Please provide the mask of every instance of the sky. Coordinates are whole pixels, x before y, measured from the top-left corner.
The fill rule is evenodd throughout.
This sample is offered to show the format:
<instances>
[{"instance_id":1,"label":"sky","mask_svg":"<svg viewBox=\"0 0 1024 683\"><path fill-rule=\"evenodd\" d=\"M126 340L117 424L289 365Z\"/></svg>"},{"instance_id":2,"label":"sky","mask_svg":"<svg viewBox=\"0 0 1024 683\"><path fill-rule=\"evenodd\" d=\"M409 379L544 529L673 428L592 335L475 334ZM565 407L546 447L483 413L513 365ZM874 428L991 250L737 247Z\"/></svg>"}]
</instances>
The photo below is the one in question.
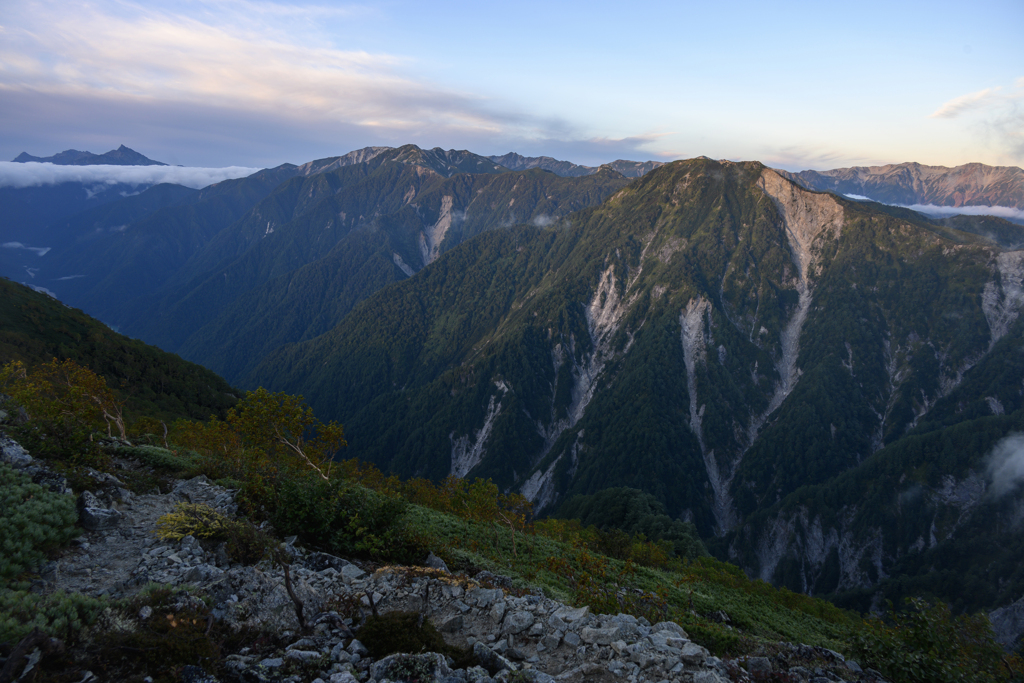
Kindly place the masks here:
<instances>
[{"instance_id":1,"label":"sky","mask_svg":"<svg viewBox=\"0 0 1024 683\"><path fill-rule=\"evenodd\" d=\"M594 165L618 159L667 161L704 155L715 159L756 160L788 170L821 169L911 161L948 167L970 162L1024 167L1024 1L1008 0L843 3L821 2L519 2L513 3L384 1L365 4L231 0L157 2L0 0L0 161L24 152L43 157L70 148L102 153L123 144L162 162L193 167L267 167L334 156L369 145L444 147L491 155L512 151Z\"/></svg>"}]
</instances>

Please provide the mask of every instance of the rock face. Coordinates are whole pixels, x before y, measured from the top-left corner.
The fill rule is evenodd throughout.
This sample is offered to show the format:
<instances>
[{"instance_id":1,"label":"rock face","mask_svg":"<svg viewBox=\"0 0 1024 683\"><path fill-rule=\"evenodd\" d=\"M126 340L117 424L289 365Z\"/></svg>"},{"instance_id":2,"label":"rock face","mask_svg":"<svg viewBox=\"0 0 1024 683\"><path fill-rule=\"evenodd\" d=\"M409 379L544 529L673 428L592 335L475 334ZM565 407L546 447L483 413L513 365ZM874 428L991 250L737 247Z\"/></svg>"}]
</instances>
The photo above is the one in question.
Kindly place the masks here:
<instances>
[{"instance_id":1,"label":"rock face","mask_svg":"<svg viewBox=\"0 0 1024 683\"><path fill-rule=\"evenodd\" d=\"M1024 170L1016 167L995 167L974 163L956 167L928 166L916 163L902 163L882 166L844 168L825 171L779 172L784 176L811 189L867 196L877 201L904 205L929 204L954 207L975 205L1000 206L1024 209Z\"/></svg>"}]
</instances>

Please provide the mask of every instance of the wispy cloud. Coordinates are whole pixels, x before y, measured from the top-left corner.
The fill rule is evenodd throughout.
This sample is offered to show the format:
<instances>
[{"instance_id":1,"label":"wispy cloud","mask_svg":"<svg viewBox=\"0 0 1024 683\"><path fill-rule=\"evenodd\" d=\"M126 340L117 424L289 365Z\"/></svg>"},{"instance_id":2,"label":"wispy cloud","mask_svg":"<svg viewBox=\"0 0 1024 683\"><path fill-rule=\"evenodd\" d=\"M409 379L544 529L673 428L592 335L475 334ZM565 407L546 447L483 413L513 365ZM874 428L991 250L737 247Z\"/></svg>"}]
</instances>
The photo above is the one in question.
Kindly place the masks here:
<instances>
[{"instance_id":1,"label":"wispy cloud","mask_svg":"<svg viewBox=\"0 0 1024 683\"><path fill-rule=\"evenodd\" d=\"M207 168L167 166L125 166L105 165L83 166L65 166L48 163L30 162L26 163L0 162L0 187L13 187L17 188L73 182L92 184L103 184L152 185L160 183L173 183L197 189L225 180L251 175L261 169L245 167Z\"/></svg>"},{"instance_id":2,"label":"wispy cloud","mask_svg":"<svg viewBox=\"0 0 1024 683\"><path fill-rule=\"evenodd\" d=\"M772 168L779 168L795 172L809 169L820 170L861 165L870 165L887 162L832 148L822 148L811 146L766 147L758 159Z\"/></svg>"},{"instance_id":3,"label":"wispy cloud","mask_svg":"<svg viewBox=\"0 0 1024 683\"><path fill-rule=\"evenodd\" d=\"M0 247L11 249L19 249L31 251L35 253L39 256L43 256L50 251L50 247L33 247L25 245L19 242L7 242L0 245Z\"/></svg>"},{"instance_id":4,"label":"wispy cloud","mask_svg":"<svg viewBox=\"0 0 1024 683\"><path fill-rule=\"evenodd\" d=\"M986 466L991 492L997 497L1001 497L1015 490L1024 480L1024 434L1011 434L998 442L988 457Z\"/></svg>"},{"instance_id":5,"label":"wispy cloud","mask_svg":"<svg viewBox=\"0 0 1024 683\"><path fill-rule=\"evenodd\" d=\"M1020 77L1010 89L1004 90L1000 85L954 98L941 105L929 118L942 119L966 119L980 137L990 146L1001 151L1005 157L1019 164L1024 158L1024 77Z\"/></svg>"},{"instance_id":6,"label":"wispy cloud","mask_svg":"<svg viewBox=\"0 0 1024 683\"><path fill-rule=\"evenodd\" d=\"M547 123L472 95L422 82L403 73L411 63L401 56L342 50L320 44L303 44L272 28L271 21L256 21L260 14L322 12L325 8L291 8L259 3L219 3L216 18L199 18L158 11L131 11L132 5L87 5L41 2L9 21L0 50L0 90L31 89L52 94L98 96L138 101L158 100L243 110L256 108L273 111L297 121L325 118L366 127L412 132L430 126L493 132L514 128L541 133Z\"/></svg>"},{"instance_id":7,"label":"wispy cloud","mask_svg":"<svg viewBox=\"0 0 1024 683\"><path fill-rule=\"evenodd\" d=\"M984 108L994 103L1005 101L1005 96L1000 93L1001 87L997 86L954 98L945 103L929 116L929 118L954 118L968 111Z\"/></svg>"}]
</instances>

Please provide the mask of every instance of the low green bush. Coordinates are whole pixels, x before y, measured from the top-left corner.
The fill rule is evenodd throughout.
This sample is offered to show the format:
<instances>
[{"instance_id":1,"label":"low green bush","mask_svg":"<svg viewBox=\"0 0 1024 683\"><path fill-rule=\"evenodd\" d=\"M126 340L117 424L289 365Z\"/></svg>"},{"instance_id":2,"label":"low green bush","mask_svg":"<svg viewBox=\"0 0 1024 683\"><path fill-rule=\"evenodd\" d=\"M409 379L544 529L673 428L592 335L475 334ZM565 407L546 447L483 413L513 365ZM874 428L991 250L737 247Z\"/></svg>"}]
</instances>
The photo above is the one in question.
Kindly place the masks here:
<instances>
[{"instance_id":1,"label":"low green bush","mask_svg":"<svg viewBox=\"0 0 1024 683\"><path fill-rule=\"evenodd\" d=\"M230 518L203 504L178 503L172 512L162 516L157 522L156 534L163 539L178 541L188 535L202 540L226 542L228 555L233 561L248 565L252 565L271 555L273 550L278 544L277 540L248 521Z\"/></svg>"},{"instance_id":2,"label":"low green bush","mask_svg":"<svg viewBox=\"0 0 1024 683\"><path fill-rule=\"evenodd\" d=\"M92 624L101 613L108 603L104 600L77 593L67 594L60 592L42 596L24 591L2 590L0 594L0 643L14 643L22 639L36 627L46 634L66 640L73 639L85 627Z\"/></svg>"},{"instance_id":3,"label":"low green bush","mask_svg":"<svg viewBox=\"0 0 1024 683\"><path fill-rule=\"evenodd\" d=\"M328 481L315 476L289 478L279 484L276 503L270 515L270 520L276 530L283 535L297 535L305 545L321 548L335 554L364 556L375 559L412 564L420 561L427 555L428 541L415 536L406 524L405 515L408 505L404 499L379 493L341 480Z\"/></svg>"},{"instance_id":4,"label":"low green bush","mask_svg":"<svg viewBox=\"0 0 1024 683\"><path fill-rule=\"evenodd\" d=\"M1014 680L1010 668L1005 662L1004 653L994 637L990 622L983 614L952 616L949 607L940 601L932 604L920 599L909 599L903 612L890 612L885 619L869 618L853 639L853 649L861 661L885 674L887 678L904 683L960 683Z\"/></svg>"},{"instance_id":5,"label":"low green bush","mask_svg":"<svg viewBox=\"0 0 1024 683\"><path fill-rule=\"evenodd\" d=\"M464 668L477 665L478 661L469 649L463 649L448 645L435 627L418 612L396 612L369 616L358 632L358 637L376 660L395 653L419 654L429 652L434 652L449 656L455 661L454 668Z\"/></svg>"},{"instance_id":6,"label":"low green bush","mask_svg":"<svg viewBox=\"0 0 1024 683\"><path fill-rule=\"evenodd\" d=\"M46 557L45 553L66 543L77 534L75 527L77 512L73 497L55 493L31 482L30 478L5 464L0 464L0 580L7 581L41 563Z\"/></svg>"},{"instance_id":7,"label":"low green bush","mask_svg":"<svg viewBox=\"0 0 1024 683\"><path fill-rule=\"evenodd\" d=\"M119 447L114 453L122 457L134 458L145 465L168 472L185 472L197 466L201 458L193 451L184 449L178 450L171 450L157 446L141 445L142 446Z\"/></svg>"}]
</instances>

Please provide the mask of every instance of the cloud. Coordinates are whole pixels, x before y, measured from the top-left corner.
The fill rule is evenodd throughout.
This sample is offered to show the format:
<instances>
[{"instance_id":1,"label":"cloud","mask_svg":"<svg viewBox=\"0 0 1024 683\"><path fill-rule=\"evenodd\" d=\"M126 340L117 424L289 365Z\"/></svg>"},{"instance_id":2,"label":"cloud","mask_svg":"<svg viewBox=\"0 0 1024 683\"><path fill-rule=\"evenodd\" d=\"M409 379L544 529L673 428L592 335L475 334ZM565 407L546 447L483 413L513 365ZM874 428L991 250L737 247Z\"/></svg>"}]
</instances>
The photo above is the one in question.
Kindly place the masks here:
<instances>
[{"instance_id":1,"label":"cloud","mask_svg":"<svg viewBox=\"0 0 1024 683\"><path fill-rule=\"evenodd\" d=\"M930 216L945 217L956 215L971 215L994 216L1016 221L1024 221L1024 210L1009 207L997 206L976 205L953 207L928 204L915 204L911 205L894 205L910 209Z\"/></svg>"},{"instance_id":2,"label":"cloud","mask_svg":"<svg viewBox=\"0 0 1024 683\"><path fill-rule=\"evenodd\" d=\"M954 118L967 111L980 109L1006 99L1000 93L1001 87L997 86L954 98L945 103L929 116L929 118Z\"/></svg>"},{"instance_id":3,"label":"cloud","mask_svg":"<svg viewBox=\"0 0 1024 683\"><path fill-rule=\"evenodd\" d=\"M798 146L772 147L764 148L758 158L771 168L778 168L790 171L797 172L810 169L815 170L823 170L844 167L864 165L880 165L887 162L877 159L828 148L823 148L812 146Z\"/></svg>"},{"instance_id":4,"label":"cloud","mask_svg":"<svg viewBox=\"0 0 1024 683\"><path fill-rule=\"evenodd\" d=\"M48 247L33 247L25 245L19 242L8 242L6 243L0 244L0 247L12 249L21 249L34 252L40 257L45 255L52 248Z\"/></svg>"},{"instance_id":5,"label":"cloud","mask_svg":"<svg viewBox=\"0 0 1024 683\"><path fill-rule=\"evenodd\" d=\"M182 167L172 166L117 166L113 165L67 166L35 162L22 163L0 162L0 187L10 187L19 188L73 182L89 184L104 184L151 185L161 183L173 183L197 189L228 179L246 177L261 169L235 166L220 168Z\"/></svg>"},{"instance_id":6,"label":"cloud","mask_svg":"<svg viewBox=\"0 0 1024 683\"><path fill-rule=\"evenodd\" d=\"M1024 434L1010 434L996 444L987 460L986 469L990 484L990 491L997 497L1001 497L1011 492L1024 481Z\"/></svg>"},{"instance_id":7,"label":"cloud","mask_svg":"<svg viewBox=\"0 0 1024 683\"><path fill-rule=\"evenodd\" d=\"M495 133L512 129L535 135L550 130L552 122L518 113L506 104L418 80L403 73L411 68L411 60L395 55L336 49L309 37L310 31L285 32L274 26L282 13L292 18L292 25L316 22L316 14L326 8L284 8L262 3L220 3L215 12L196 13L196 17L111 3L86 4L42 2L8 16L0 49L0 90L30 90L51 95L72 95L140 102L156 100L239 110L269 110L296 123L325 120L414 135L425 127Z\"/></svg>"},{"instance_id":8,"label":"cloud","mask_svg":"<svg viewBox=\"0 0 1024 683\"><path fill-rule=\"evenodd\" d=\"M930 204L916 204L908 205L883 202L863 195L853 194L842 195L857 201L865 201L905 208L931 216L943 218L958 215L993 216L1017 222L1024 222L1024 211L1013 207L982 205L945 206Z\"/></svg>"},{"instance_id":9,"label":"cloud","mask_svg":"<svg viewBox=\"0 0 1024 683\"><path fill-rule=\"evenodd\" d=\"M169 4L158 10L110 0L84 4L43 0L26 9L18 5L6 9L0 44L0 118L9 134L0 133L0 142L7 146L33 144L39 147L13 150L45 155L70 146L81 149L126 143L166 161L215 164L229 154L247 164L277 165L285 160L296 163L368 145L414 144L472 149L486 153L544 154L595 166L619 158L643 160L677 155L644 151L668 133L621 137L595 136L560 117L538 114L504 99L433 82L420 74L424 66L415 59L396 54L338 48L329 32L330 21L383 11L372 6L314 7L246 0ZM188 149L188 160L173 158Z\"/></svg>"},{"instance_id":10,"label":"cloud","mask_svg":"<svg viewBox=\"0 0 1024 683\"><path fill-rule=\"evenodd\" d=\"M928 118L945 119L966 119L969 125L975 129L975 133L991 147L997 149L1007 158L1018 164L1024 157L1024 77L1017 80L1010 90L1004 91L1001 85L953 98L942 105Z\"/></svg>"}]
</instances>

